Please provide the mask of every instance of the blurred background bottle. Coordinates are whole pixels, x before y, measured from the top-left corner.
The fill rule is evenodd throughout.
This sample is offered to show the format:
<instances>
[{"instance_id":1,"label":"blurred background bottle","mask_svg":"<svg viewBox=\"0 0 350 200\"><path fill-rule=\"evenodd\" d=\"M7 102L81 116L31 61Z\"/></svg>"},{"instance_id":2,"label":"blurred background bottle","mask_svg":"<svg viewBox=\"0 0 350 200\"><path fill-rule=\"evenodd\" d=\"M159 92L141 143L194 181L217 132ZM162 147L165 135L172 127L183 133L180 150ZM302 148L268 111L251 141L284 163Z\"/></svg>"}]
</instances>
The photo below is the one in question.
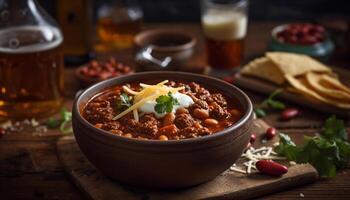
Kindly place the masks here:
<instances>
[{"instance_id":1,"label":"blurred background bottle","mask_svg":"<svg viewBox=\"0 0 350 200\"><path fill-rule=\"evenodd\" d=\"M0 118L24 118L45 116L55 112L60 108L63 100L63 62L62 45L63 37L58 27L51 17L42 9L35 0L2 0L0 3L0 100Z\"/></svg>"},{"instance_id":2,"label":"blurred background bottle","mask_svg":"<svg viewBox=\"0 0 350 200\"><path fill-rule=\"evenodd\" d=\"M96 51L103 51L123 49L130 48L133 46L133 40L135 35L141 30L143 21L143 14L142 10L139 5L138 1L134 0L113 0L111 1L107 1L98 9L97 16L97 32L99 41L95 48Z\"/></svg>"},{"instance_id":3,"label":"blurred background bottle","mask_svg":"<svg viewBox=\"0 0 350 200\"><path fill-rule=\"evenodd\" d=\"M93 9L91 0L57 0L56 3L57 10L56 17L63 33L65 39L63 47L65 58L66 63L71 64L81 64L88 61L92 55L91 52L92 48L92 44L91 35L93 23L92 16L93 18Z\"/></svg>"}]
</instances>

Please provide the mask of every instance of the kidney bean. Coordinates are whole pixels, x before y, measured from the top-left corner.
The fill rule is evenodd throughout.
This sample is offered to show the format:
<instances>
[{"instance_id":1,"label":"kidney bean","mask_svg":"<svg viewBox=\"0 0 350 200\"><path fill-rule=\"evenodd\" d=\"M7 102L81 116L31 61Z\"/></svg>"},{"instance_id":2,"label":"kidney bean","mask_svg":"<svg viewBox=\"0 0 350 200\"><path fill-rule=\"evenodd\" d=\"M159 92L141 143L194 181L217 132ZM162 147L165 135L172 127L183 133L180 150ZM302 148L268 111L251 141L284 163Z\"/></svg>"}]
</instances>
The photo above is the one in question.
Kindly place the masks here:
<instances>
[{"instance_id":1,"label":"kidney bean","mask_svg":"<svg viewBox=\"0 0 350 200\"><path fill-rule=\"evenodd\" d=\"M256 134L252 133L254 134L251 134L250 141L251 145L252 144L256 141Z\"/></svg>"},{"instance_id":2,"label":"kidney bean","mask_svg":"<svg viewBox=\"0 0 350 200\"><path fill-rule=\"evenodd\" d=\"M173 113L167 113L164 118L163 121L163 126L166 126L172 124L175 119L175 114Z\"/></svg>"},{"instance_id":3,"label":"kidney bean","mask_svg":"<svg viewBox=\"0 0 350 200\"><path fill-rule=\"evenodd\" d=\"M280 164L273 161L267 160L261 160L257 162L256 163L256 167L261 173L274 176L280 176L288 172L288 168L285 166Z\"/></svg>"},{"instance_id":4,"label":"kidney bean","mask_svg":"<svg viewBox=\"0 0 350 200\"><path fill-rule=\"evenodd\" d=\"M208 126L214 126L218 124L219 122L216 120L212 118L208 118L204 120L204 124Z\"/></svg>"},{"instance_id":5,"label":"kidney bean","mask_svg":"<svg viewBox=\"0 0 350 200\"><path fill-rule=\"evenodd\" d=\"M193 114L194 116L200 119L205 119L209 117L209 111L205 109L196 108L195 110L194 108Z\"/></svg>"},{"instance_id":6,"label":"kidney bean","mask_svg":"<svg viewBox=\"0 0 350 200\"><path fill-rule=\"evenodd\" d=\"M271 139L277 134L277 130L275 128L271 127L267 129L265 135L266 139L270 140Z\"/></svg>"},{"instance_id":7,"label":"kidney bean","mask_svg":"<svg viewBox=\"0 0 350 200\"><path fill-rule=\"evenodd\" d=\"M281 113L281 117L283 120L287 120L291 119L295 117L299 114L299 110L295 108L288 108L282 111L284 112Z\"/></svg>"}]
</instances>

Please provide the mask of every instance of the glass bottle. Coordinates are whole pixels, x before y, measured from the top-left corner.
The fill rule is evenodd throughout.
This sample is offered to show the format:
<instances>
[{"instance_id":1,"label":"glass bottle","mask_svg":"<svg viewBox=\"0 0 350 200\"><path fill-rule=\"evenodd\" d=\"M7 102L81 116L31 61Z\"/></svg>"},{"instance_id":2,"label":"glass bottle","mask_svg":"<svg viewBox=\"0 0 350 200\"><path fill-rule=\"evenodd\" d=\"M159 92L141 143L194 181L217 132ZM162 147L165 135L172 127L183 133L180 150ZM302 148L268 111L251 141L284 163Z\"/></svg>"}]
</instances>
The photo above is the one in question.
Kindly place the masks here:
<instances>
[{"instance_id":1,"label":"glass bottle","mask_svg":"<svg viewBox=\"0 0 350 200\"><path fill-rule=\"evenodd\" d=\"M100 51L105 51L122 49L131 48L133 44L134 36L141 30L143 19L143 13L141 9L137 0L111 0L113 1L108 1L99 8L97 13L98 17L97 24L97 33L99 37L99 44L95 45L95 50Z\"/></svg>"},{"instance_id":2,"label":"glass bottle","mask_svg":"<svg viewBox=\"0 0 350 200\"><path fill-rule=\"evenodd\" d=\"M0 118L26 118L46 116L55 112L61 107L63 99L63 62L62 45L63 37L58 27L51 17L45 12L35 0L2 0L0 3Z\"/></svg>"}]
</instances>

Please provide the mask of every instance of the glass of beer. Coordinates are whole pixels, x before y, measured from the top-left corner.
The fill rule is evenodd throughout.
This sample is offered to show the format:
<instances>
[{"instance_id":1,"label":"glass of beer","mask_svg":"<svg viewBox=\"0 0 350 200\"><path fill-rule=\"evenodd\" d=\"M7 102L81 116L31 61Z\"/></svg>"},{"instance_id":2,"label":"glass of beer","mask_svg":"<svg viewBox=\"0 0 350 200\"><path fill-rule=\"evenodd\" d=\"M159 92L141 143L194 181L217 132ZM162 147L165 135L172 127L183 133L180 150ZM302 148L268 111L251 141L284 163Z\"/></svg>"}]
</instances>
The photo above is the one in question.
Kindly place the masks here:
<instances>
[{"instance_id":1,"label":"glass of beer","mask_svg":"<svg viewBox=\"0 0 350 200\"><path fill-rule=\"evenodd\" d=\"M201 19L203 32L204 32L206 47L208 63L212 68L221 69L232 69L239 66L243 57L244 47L244 39L246 35L248 18L247 15L248 0L202 0L201 4L202 6L202 15Z\"/></svg>"},{"instance_id":2,"label":"glass of beer","mask_svg":"<svg viewBox=\"0 0 350 200\"><path fill-rule=\"evenodd\" d=\"M94 47L98 51L104 51L117 50L129 48L133 47L134 37L141 29L143 21L143 14L142 10L139 5L137 0L115 0L109 3L106 3L98 9L97 32L99 37L99 43Z\"/></svg>"},{"instance_id":3,"label":"glass of beer","mask_svg":"<svg viewBox=\"0 0 350 200\"><path fill-rule=\"evenodd\" d=\"M0 2L0 119L27 118L47 116L59 110L63 101L63 65L62 44L63 38L61 33L57 26L54 22L37 3L35 0L5 0Z\"/></svg>"}]
</instances>

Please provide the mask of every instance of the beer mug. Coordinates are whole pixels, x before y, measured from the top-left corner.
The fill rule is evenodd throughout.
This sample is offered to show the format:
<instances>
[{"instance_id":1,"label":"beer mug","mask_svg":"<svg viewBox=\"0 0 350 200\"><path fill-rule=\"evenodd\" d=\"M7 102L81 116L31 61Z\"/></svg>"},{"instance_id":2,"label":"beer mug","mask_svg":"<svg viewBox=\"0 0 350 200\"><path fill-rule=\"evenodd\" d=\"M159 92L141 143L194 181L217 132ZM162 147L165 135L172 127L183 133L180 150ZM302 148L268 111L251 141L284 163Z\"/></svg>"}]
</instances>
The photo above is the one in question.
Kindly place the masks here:
<instances>
[{"instance_id":1,"label":"beer mug","mask_svg":"<svg viewBox=\"0 0 350 200\"><path fill-rule=\"evenodd\" d=\"M61 107L63 100L63 57L61 48L63 39L62 35L56 24L38 4L35 0L4 0L0 2L0 118L26 118L46 116L57 111Z\"/></svg>"},{"instance_id":2,"label":"beer mug","mask_svg":"<svg viewBox=\"0 0 350 200\"><path fill-rule=\"evenodd\" d=\"M211 67L218 69L231 69L240 65L243 57L244 47L244 40L246 35L248 18L247 15L248 0L201 0L202 11L202 15L201 19L203 32L204 32L206 47L208 63Z\"/></svg>"}]
</instances>

